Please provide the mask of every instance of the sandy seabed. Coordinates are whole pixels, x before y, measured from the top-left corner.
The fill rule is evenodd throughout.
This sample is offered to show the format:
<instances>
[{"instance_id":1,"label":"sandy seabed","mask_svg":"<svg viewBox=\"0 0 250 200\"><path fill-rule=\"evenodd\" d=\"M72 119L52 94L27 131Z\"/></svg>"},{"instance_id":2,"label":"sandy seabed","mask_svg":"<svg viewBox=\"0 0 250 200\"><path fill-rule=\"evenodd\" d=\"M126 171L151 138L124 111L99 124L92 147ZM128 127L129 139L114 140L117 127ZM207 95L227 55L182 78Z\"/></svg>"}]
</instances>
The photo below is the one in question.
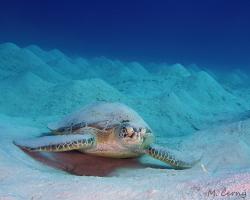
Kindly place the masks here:
<instances>
[{"instance_id":1,"label":"sandy seabed","mask_svg":"<svg viewBox=\"0 0 250 200\"><path fill-rule=\"evenodd\" d=\"M247 74L239 70L228 72L202 70L195 66L156 64L143 65L137 62L125 63L115 60L110 60L104 57L91 59L77 58L70 58L58 50L45 51L34 45L22 48L10 43L0 44L0 195L0 199L122 199L178 199L182 200L203 199L250 199L250 111L250 99L249 78ZM15 146L12 141L16 139L22 139L35 137L47 131L46 127L47 123L59 119L63 116L89 103L99 101L117 101L125 103L135 109L153 129L157 138L157 142L182 152L183 156L187 154L202 155L201 162L191 169L185 170L174 170L165 164L146 156L136 159L120 160L106 159L102 158L98 159L76 152L58 153L27 153Z\"/></svg>"}]
</instances>

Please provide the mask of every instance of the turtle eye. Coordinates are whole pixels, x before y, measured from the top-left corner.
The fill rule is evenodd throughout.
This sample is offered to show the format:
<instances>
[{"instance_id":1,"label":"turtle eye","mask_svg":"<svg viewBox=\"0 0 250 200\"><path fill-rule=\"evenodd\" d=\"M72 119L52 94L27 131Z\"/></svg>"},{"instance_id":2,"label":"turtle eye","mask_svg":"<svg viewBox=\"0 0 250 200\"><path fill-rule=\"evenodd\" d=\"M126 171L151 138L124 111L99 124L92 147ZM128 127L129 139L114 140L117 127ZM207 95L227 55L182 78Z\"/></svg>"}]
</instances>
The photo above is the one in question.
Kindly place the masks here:
<instances>
[{"instance_id":1,"label":"turtle eye","mask_svg":"<svg viewBox=\"0 0 250 200\"><path fill-rule=\"evenodd\" d=\"M119 135L122 137L126 137L127 134L126 127L122 127L121 131Z\"/></svg>"},{"instance_id":2,"label":"turtle eye","mask_svg":"<svg viewBox=\"0 0 250 200\"><path fill-rule=\"evenodd\" d=\"M134 131L135 130L131 127L126 127L126 131L129 137L131 137L133 135Z\"/></svg>"}]
</instances>

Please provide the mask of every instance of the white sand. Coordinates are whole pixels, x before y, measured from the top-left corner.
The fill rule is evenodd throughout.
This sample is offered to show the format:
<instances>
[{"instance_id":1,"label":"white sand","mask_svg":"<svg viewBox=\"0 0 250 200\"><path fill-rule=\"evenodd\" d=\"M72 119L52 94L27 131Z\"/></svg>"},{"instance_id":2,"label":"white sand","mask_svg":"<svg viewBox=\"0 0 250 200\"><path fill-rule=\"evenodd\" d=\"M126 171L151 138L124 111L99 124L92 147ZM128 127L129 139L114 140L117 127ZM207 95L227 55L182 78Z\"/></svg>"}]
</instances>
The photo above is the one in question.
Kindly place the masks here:
<instances>
[{"instance_id":1,"label":"white sand","mask_svg":"<svg viewBox=\"0 0 250 200\"><path fill-rule=\"evenodd\" d=\"M250 122L249 118L250 98L248 86L249 78L246 73L240 72L222 77L220 73L203 71L190 69L178 64L171 66L162 65L150 70L138 63L124 63L103 58L89 59L80 58L72 59L57 50L47 52L34 45L26 48L22 48L10 43L0 45L0 195L0 199L168 199L250 199ZM127 104L136 110L154 130L159 143L181 151L186 158L188 154L203 155L201 162L193 169L179 171L168 169L149 168L130 170L122 170L115 172L112 177L96 177L74 176L40 163L34 160L12 144L12 140L36 137L42 132L46 130L46 124L95 100L119 101ZM141 161L155 163L159 162L144 156Z\"/></svg>"}]
</instances>

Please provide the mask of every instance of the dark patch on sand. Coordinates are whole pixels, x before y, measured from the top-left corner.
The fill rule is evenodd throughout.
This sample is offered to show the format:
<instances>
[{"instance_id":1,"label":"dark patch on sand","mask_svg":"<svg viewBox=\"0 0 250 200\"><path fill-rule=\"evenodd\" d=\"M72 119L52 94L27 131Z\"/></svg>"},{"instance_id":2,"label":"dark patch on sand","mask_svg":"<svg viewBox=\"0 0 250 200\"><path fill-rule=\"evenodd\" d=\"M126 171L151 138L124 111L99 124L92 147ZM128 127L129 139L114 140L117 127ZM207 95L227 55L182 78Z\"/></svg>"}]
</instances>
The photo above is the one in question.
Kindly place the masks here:
<instances>
[{"instance_id":1,"label":"dark patch on sand","mask_svg":"<svg viewBox=\"0 0 250 200\"><path fill-rule=\"evenodd\" d=\"M42 163L47 165L64 171L68 173L80 176L102 176L100 177L109 176L115 176L116 174L115 172L120 169L140 169L149 167L152 168L162 169L166 169L169 167L163 165L155 164L147 164L140 162L139 158L135 158L119 159L114 158L98 157L85 154L81 153L77 151L65 152L50 153L40 152L30 152L23 149L23 151L34 159Z\"/></svg>"}]
</instances>

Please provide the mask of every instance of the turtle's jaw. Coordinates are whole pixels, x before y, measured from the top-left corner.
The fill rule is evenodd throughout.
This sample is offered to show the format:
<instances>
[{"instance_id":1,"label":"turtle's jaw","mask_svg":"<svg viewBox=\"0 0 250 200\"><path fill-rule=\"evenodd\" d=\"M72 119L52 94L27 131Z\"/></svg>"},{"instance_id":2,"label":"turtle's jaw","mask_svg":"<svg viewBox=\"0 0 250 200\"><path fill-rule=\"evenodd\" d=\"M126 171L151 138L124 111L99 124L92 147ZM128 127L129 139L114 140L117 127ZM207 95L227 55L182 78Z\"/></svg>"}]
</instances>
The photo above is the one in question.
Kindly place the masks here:
<instances>
[{"instance_id":1,"label":"turtle's jaw","mask_svg":"<svg viewBox=\"0 0 250 200\"><path fill-rule=\"evenodd\" d=\"M135 133L133 137L127 137L123 139L123 145L128 148L127 149L131 150L135 152L141 152L145 149L149 147L153 142L154 144L154 137L152 133L150 132L142 133L138 132L140 133Z\"/></svg>"},{"instance_id":2,"label":"turtle's jaw","mask_svg":"<svg viewBox=\"0 0 250 200\"><path fill-rule=\"evenodd\" d=\"M135 152L139 152L142 151L152 144L154 141L154 137L151 130L147 127L139 127L133 124L127 123L125 123L117 129L116 128L118 139L122 145L126 149L129 151Z\"/></svg>"}]
</instances>

